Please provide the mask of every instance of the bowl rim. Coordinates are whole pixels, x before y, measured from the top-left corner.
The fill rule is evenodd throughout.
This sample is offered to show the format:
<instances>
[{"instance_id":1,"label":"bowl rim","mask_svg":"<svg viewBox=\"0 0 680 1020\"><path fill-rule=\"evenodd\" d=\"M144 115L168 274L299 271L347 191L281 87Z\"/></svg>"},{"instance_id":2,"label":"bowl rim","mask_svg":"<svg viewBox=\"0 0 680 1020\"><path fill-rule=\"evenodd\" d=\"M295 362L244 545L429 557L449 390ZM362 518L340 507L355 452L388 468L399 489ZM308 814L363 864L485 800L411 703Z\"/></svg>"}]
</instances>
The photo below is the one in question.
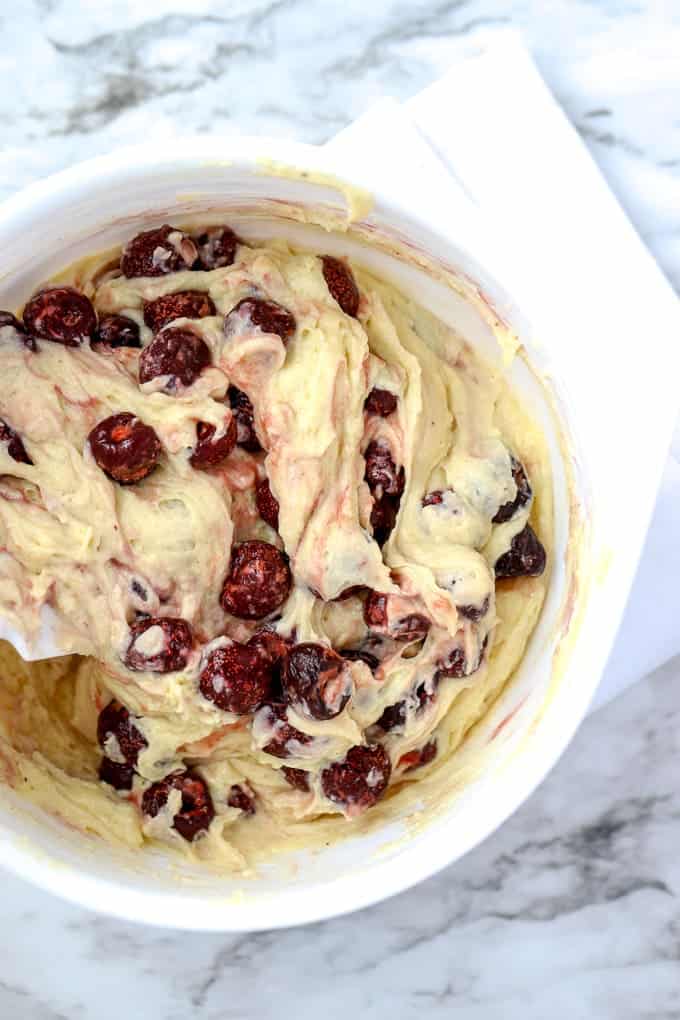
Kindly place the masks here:
<instances>
[{"instance_id":1,"label":"bowl rim","mask_svg":"<svg viewBox=\"0 0 680 1020\"><path fill-rule=\"evenodd\" d=\"M0 818L0 832L4 837L2 867L71 903L118 918L159 927L201 931L241 932L290 927L327 919L361 909L390 897L437 873L487 838L530 796L561 756L585 714L595 692L617 627L613 625L602 644L595 669L570 687L566 703L562 682L541 715L541 732L521 757L532 762L510 786L507 777L514 772L514 762L508 762L502 782L506 789L503 799L494 798L495 809L457 837L453 853L446 840L430 841L427 855L415 841L405 841L398 855L380 862L380 883L375 882L374 871L356 872L323 884L324 895L320 897L318 884L288 886L264 901L228 901L222 896L210 905L205 894L175 896L159 889L142 892L123 887L114 880L83 873L68 865L51 866L44 851L34 852L27 841L14 841L11 829ZM365 189L368 178L360 166L350 177L346 164L317 146L273 138L246 136L218 138L198 136L187 144L177 139L160 146L154 143L130 146L79 163L32 184L0 204L0 230L40 203L63 204L70 194L98 178L146 176L156 168L168 169L217 163L231 168L241 162L261 164L260 172L267 176L267 160L324 175L328 179L315 182L336 189L333 179ZM481 267L511 304L515 304L486 254L480 257L473 237L464 233L448 241ZM440 229L376 191L373 182L369 184L385 216L394 214L421 224L432 234L446 239ZM623 611L628 588L626 584L614 613L618 621ZM633 559L629 572L631 580L637 560Z\"/></svg>"}]
</instances>

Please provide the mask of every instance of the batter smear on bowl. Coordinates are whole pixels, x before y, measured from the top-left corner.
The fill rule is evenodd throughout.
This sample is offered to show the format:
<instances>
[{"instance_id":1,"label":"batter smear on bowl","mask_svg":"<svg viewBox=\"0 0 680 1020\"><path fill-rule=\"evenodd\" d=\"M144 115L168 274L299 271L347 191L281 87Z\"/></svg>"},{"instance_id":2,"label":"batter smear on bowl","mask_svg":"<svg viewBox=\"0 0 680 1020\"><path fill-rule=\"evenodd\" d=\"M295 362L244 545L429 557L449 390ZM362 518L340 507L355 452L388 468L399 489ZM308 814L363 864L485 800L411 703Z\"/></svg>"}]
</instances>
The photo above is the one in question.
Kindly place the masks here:
<instances>
[{"instance_id":1,"label":"batter smear on bowl","mask_svg":"<svg viewBox=\"0 0 680 1020\"><path fill-rule=\"evenodd\" d=\"M165 224L131 238L122 250L83 260L30 296L20 314L0 313L0 613L20 631L36 634L44 605L57 613L60 647L78 653L29 665L3 645L0 687L0 756L5 780L29 798L86 831L133 846L160 842L225 867L241 867L286 841L307 842L318 825L346 829L385 809L406 786L447 767L463 738L504 687L521 657L539 615L546 587L551 511L550 477L544 441L498 371L450 328L388 284L339 256L295 250L280 241L247 243L226 225L209 225L193 233Z\"/></svg>"}]
</instances>

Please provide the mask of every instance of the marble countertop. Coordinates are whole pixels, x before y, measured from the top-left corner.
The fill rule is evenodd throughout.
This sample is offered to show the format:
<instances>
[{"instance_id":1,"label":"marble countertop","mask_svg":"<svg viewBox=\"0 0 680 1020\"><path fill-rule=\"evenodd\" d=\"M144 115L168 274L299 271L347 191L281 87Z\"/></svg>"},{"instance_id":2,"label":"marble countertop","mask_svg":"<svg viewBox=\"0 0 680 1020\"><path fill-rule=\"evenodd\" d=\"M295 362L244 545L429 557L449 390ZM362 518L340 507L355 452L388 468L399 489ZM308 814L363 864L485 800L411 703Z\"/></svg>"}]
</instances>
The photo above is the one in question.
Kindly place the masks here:
<instances>
[{"instance_id":1,"label":"marble countertop","mask_svg":"<svg viewBox=\"0 0 680 1020\"><path fill-rule=\"evenodd\" d=\"M680 856L680 796L676 776L680 714L673 687L680 681L680 657L589 718L556 769L512 820L465 859L407 893L355 915L298 930L241 936L200 935L152 930L102 918L67 905L4 874L0 935L0 1016L20 1020L119 1020L121 1015L159 1020L336 1018L359 1012L367 1020L432 1018L624 1020L680 1017ZM2 17L0 198L46 173L122 144L195 132L260 133L323 142L385 93L404 100L435 79L452 63L483 48L493 30L511 25L521 32L548 82L677 291L680 278L680 8L670 0L551 0L442 0L342 0L179 0L86 4L73 0L28 0Z\"/></svg>"}]
</instances>

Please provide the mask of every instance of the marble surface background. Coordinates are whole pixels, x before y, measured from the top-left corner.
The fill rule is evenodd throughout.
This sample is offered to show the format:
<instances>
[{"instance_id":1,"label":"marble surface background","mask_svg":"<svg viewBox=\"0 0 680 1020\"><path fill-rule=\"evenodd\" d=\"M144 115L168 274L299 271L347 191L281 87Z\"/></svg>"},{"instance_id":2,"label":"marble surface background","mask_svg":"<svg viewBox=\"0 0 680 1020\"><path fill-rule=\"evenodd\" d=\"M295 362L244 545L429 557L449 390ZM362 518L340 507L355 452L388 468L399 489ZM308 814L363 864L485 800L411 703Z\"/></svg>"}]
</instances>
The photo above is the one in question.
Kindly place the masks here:
<instances>
[{"instance_id":1,"label":"marble surface background","mask_svg":"<svg viewBox=\"0 0 680 1020\"><path fill-rule=\"evenodd\" d=\"M628 1020L680 1018L680 794L676 778L680 710L675 693L680 677L679 658L588 719L560 764L532 798L502 829L459 863L405 894L355 915L298 930L241 936L194 935L151 930L95 916L62 903L4 874L0 912L0 1017L15 1020L118 1020L122 1016L152 1020L344 1017L359 1012L369 1020L418 1018ZM273 134L321 143L384 94L407 99L463 56L479 51L496 28L512 26L521 32L547 80L670 280L680 290L680 10L677 0L457 0L167 0L26 0L0 7L3 46L0 55L0 198L61 166L125 143L202 132Z\"/></svg>"}]
</instances>

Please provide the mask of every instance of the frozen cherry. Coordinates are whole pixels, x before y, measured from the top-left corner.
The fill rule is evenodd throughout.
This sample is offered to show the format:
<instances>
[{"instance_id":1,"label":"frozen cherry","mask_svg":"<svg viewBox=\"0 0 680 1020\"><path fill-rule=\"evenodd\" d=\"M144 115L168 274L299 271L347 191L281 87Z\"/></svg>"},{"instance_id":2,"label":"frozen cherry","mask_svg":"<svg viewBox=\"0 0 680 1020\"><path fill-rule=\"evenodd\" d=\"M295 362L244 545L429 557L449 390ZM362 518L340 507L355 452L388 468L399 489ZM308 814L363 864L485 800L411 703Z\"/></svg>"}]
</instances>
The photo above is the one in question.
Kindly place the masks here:
<instances>
[{"instance_id":1,"label":"frozen cherry","mask_svg":"<svg viewBox=\"0 0 680 1020\"><path fill-rule=\"evenodd\" d=\"M263 748L264 753L283 759L296 755L297 748L291 745L295 744L304 746L310 744L313 738L297 729L288 722L286 705L278 702L270 702L262 706L258 711L256 718L272 729L272 736L270 740Z\"/></svg>"},{"instance_id":2,"label":"frozen cherry","mask_svg":"<svg viewBox=\"0 0 680 1020\"><path fill-rule=\"evenodd\" d=\"M111 749L105 745L114 738L117 749L127 765L133 766L137 764L139 752L148 745L146 739L132 720L128 709L118 701L114 699L100 712L97 725L97 740L102 749L110 753Z\"/></svg>"},{"instance_id":3,"label":"frozen cherry","mask_svg":"<svg viewBox=\"0 0 680 1020\"><path fill-rule=\"evenodd\" d=\"M465 652L462 647L457 647L452 650L444 661L438 664L438 677L446 677L460 679L469 674Z\"/></svg>"},{"instance_id":4,"label":"frozen cherry","mask_svg":"<svg viewBox=\"0 0 680 1020\"><path fill-rule=\"evenodd\" d=\"M122 412L111 416L98 423L89 434L88 440L93 457L100 468L111 478L123 484L138 482L149 475L157 465L162 451L161 443L153 428L145 424L129 412Z\"/></svg>"},{"instance_id":5,"label":"frozen cherry","mask_svg":"<svg viewBox=\"0 0 680 1020\"><path fill-rule=\"evenodd\" d=\"M273 663L262 654L261 648L256 645L233 642L229 645L212 650L200 675L199 685L202 695L223 710L239 715L253 713L271 694Z\"/></svg>"},{"instance_id":6,"label":"frozen cherry","mask_svg":"<svg viewBox=\"0 0 680 1020\"><path fill-rule=\"evenodd\" d=\"M165 806L172 790L178 790L181 795L181 804L179 810L173 817L173 827L184 839L190 842L201 832L208 828L215 814L210 792L204 780L190 770L179 770L168 775L163 779L150 785L145 791L142 798L142 811L146 816L155 817Z\"/></svg>"},{"instance_id":7,"label":"frozen cherry","mask_svg":"<svg viewBox=\"0 0 680 1020\"><path fill-rule=\"evenodd\" d=\"M343 658L349 661L363 661L373 673L379 666L379 659L369 652L359 649L343 649L340 653Z\"/></svg>"},{"instance_id":8,"label":"frozen cherry","mask_svg":"<svg viewBox=\"0 0 680 1020\"><path fill-rule=\"evenodd\" d=\"M251 402L246 393L231 385L227 394L237 427L237 445L251 452L259 452L261 448L254 426L254 410Z\"/></svg>"},{"instance_id":9,"label":"frozen cherry","mask_svg":"<svg viewBox=\"0 0 680 1020\"><path fill-rule=\"evenodd\" d=\"M233 548L230 569L222 590L221 603L225 611L242 619L261 619L281 606L288 596L292 583L292 579L287 556L270 543L256 540L250 540L241 543Z\"/></svg>"},{"instance_id":10,"label":"frozen cherry","mask_svg":"<svg viewBox=\"0 0 680 1020\"><path fill-rule=\"evenodd\" d=\"M415 613L392 619L389 610L389 600L391 596L371 590L366 600L363 613L365 622L370 629L386 632L396 640L407 640L411 641L423 638L429 630L431 625L430 620L421 614Z\"/></svg>"},{"instance_id":11,"label":"frozen cherry","mask_svg":"<svg viewBox=\"0 0 680 1020\"><path fill-rule=\"evenodd\" d=\"M397 397L391 392L387 390L378 388L373 388L368 395L364 404L364 410L369 414L383 417L387 417L395 411L398 403Z\"/></svg>"},{"instance_id":12,"label":"frozen cherry","mask_svg":"<svg viewBox=\"0 0 680 1020\"><path fill-rule=\"evenodd\" d=\"M457 606L457 613L464 618L469 620L474 623L479 622L488 611L490 604L490 598L488 595L479 605L467 604Z\"/></svg>"},{"instance_id":13,"label":"frozen cherry","mask_svg":"<svg viewBox=\"0 0 680 1020\"><path fill-rule=\"evenodd\" d=\"M35 339L27 333L23 324L11 313L7 311L0 311L0 342L9 339L17 340L21 341L26 348L34 352L38 349Z\"/></svg>"},{"instance_id":14,"label":"frozen cherry","mask_svg":"<svg viewBox=\"0 0 680 1020\"><path fill-rule=\"evenodd\" d=\"M143 384L157 377L168 376L163 389L165 393L173 394L180 384L188 388L211 362L210 349L200 336L188 328L171 327L161 331L142 352L139 361L139 381Z\"/></svg>"},{"instance_id":15,"label":"frozen cherry","mask_svg":"<svg viewBox=\"0 0 680 1020\"><path fill-rule=\"evenodd\" d=\"M126 278L145 277L155 277L181 270L191 269L197 258L197 249L192 239L178 229L166 224L158 228L140 233L130 240L123 250L120 263L121 272Z\"/></svg>"},{"instance_id":16,"label":"frozen cherry","mask_svg":"<svg viewBox=\"0 0 680 1020\"><path fill-rule=\"evenodd\" d=\"M155 334L173 320L180 318L197 319L217 314L214 304L208 293L190 290L164 295L150 301L144 302L144 322Z\"/></svg>"},{"instance_id":17,"label":"frozen cherry","mask_svg":"<svg viewBox=\"0 0 680 1020\"><path fill-rule=\"evenodd\" d=\"M391 762L382 744L366 745L358 745L350 748L343 761L337 762L324 770L321 775L321 784L326 797L332 801L355 811L362 811L374 805L384 793L387 788L391 772Z\"/></svg>"},{"instance_id":18,"label":"frozen cherry","mask_svg":"<svg viewBox=\"0 0 680 1020\"><path fill-rule=\"evenodd\" d=\"M274 301L258 298L244 298L235 305L225 317L224 324L224 331L227 338L239 337L245 332L251 332L255 330L264 334L278 335L285 344L294 333L296 328L296 322L294 316L284 307Z\"/></svg>"},{"instance_id":19,"label":"frozen cherry","mask_svg":"<svg viewBox=\"0 0 680 1020\"><path fill-rule=\"evenodd\" d=\"M275 631L265 628L252 636L248 642L248 646L257 650L271 674L270 701L283 701L282 673L283 663L290 647L295 643L292 638L284 638Z\"/></svg>"},{"instance_id":20,"label":"frozen cherry","mask_svg":"<svg viewBox=\"0 0 680 1020\"><path fill-rule=\"evenodd\" d=\"M130 641L123 660L128 668L135 671L148 671L165 673L183 669L186 665L193 645L193 636L189 624L181 618L163 617L147 617L133 624L130 628Z\"/></svg>"},{"instance_id":21,"label":"frozen cherry","mask_svg":"<svg viewBox=\"0 0 680 1020\"><path fill-rule=\"evenodd\" d=\"M460 679L470 675L480 668L488 642L488 635L486 635L475 659L469 661L463 647L458 646L448 653L446 658L438 663L438 670L434 677L437 685L442 678L449 678Z\"/></svg>"},{"instance_id":22,"label":"frozen cherry","mask_svg":"<svg viewBox=\"0 0 680 1020\"><path fill-rule=\"evenodd\" d=\"M406 753L400 757L398 765L404 767L404 771L408 772L426 765L433 761L437 753L437 744L436 740L431 740L421 747Z\"/></svg>"},{"instance_id":23,"label":"frozen cherry","mask_svg":"<svg viewBox=\"0 0 680 1020\"><path fill-rule=\"evenodd\" d=\"M359 306L360 295L352 272L344 262L332 256L321 256L322 270L329 292L346 314L356 318Z\"/></svg>"},{"instance_id":24,"label":"frozen cherry","mask_svg":"<svg viewBox=\"0 0 680 1020\"><path fill-rule=\"evenodd\" d=\"M287 655L291 640L280 635L275 631L266 628L252 635L248 642L248 646L256 649L261 657L272 667L280 663L283 658Z\"/></svg>"},{"instance_id":25,"label":"frozen cherry","mask_svg":"<svg viewBox=\"0 0 680 1020\"><path fill-rule=\"evenodd\" d=\"M370 520L374 540L382 547L388 540L395 526L401 497L384 494L381 498L375 500L371 509Z\"/></svg>"},{"instance_id":26,"label":"frozen cherry","mask_svg":"<svg viewBox=\"0 0 680 1020\"><path fill-rule=\"evenodd\" d=\"M400 728L404 726L407 714L407 704L405 699L390 706L386 707L379 719L377 720L376 725L386 732L396 728ZM434 692L428 692L424 684L420 684L415 691L415 706L417 713L434 699Z\"/></svg>"},{"instance_id":27,"label":"frozen cherry","mask_svg":"<svg viewBox=\"0 0 680 1020\"><path fill-rule=\"evenodd\" d=\"M309 775L307 771L300 769L283 766L281 771L286 781L294 788L302 792L308 792L310 788L309 783Z\"/></svg>"},{"instance_id":28,"label":"frozen cherry","mask_svg":"<svg viewBox=\"0 0 680 1020\"><path fill-rule=\"evenodd\" d=\"M114 761L104 756L101 760L98 772L99 779L118 790L131 790L133 785L134 769L130 765Z\"/></svg>"},{"instance_id":29,"label":"frozen cherry","mask_svg":"<svg viewBox=\"0 0 680 1020\"><path fill-rule=\"evenodd\" d=\"M404 488L404 467L397 469L389 448L383 441L375 440L369 443L364 455L366 463L365 478L372 492L379 498L384 494L394 496L400 496Z\"/></svg>"},{"instance_id":30,"label":"frozen cherry","mask_svg":"<svg viewBox=\"0 0 680 1020\"><path fill-rule=\"evenodd\" d=\"M28 454L20 437L3 419L0 419L0 442L7 443L7 450L10 457L16 462L31 465L34 463Z\"/></svg>"},{"instance_id":31,"label":"frozen cherry","mask_svg":"<svg viewBox=\"0 0 680 1020\"><path fill-rule=\"evenodd\" d=\"M397 619L390 627L390 636L399 641L411 641L420 640L425 637L429 630L431 625L431 621L421 614L413 613Z\"/></svg>"},{"instance_id":32,"label":"frozen cherry","mask_svg":"<svg viewBox=\"0 0 680 1020\"><path fill-rule=\"evenodd\" d=\"M112 348L126 347L141 348L140 332L138 324L132 319L126 316L118 314L112 314L100 318L97 333L93 341L93 346L102 345Z\"/></svg>"},{"instance_id":33,"label":"frozen cherry","mask_svg":"<svg viewBox=\"0 0 680 1020\"><path fill-rule=\"evenodd\" d=\"M529 524L512 539L510 549L495 562L495 574L497 578L510 578L528 576L538 576L542 574L546 565L546 553L544 547Z\"/></svg>"},{"instance_id":34,"label":"frozen cherry","mask_svg":"<svg viewBox=\"0 0 680 1020\"><path fill-rule=\"evenodd\" d=\"M332 649L315 643L296 644L289 652L283 669L283 685L287 700L297 709L314 719L323 720L334 718L343 710L351 695L351 676L342 657Z\"/></svg>"},{"instance_id":35,"label":"frozen cherry","mask_svg":"<svg viewBox=\"0 0 680 1020\"><path fill-rule=\"evenodd\" d=\"M493 518L493 523L502 523L509 520L522 508L529 502L532 496L532 490L527 476L523 466L515 457L511 456L511 463L513 479L516 486L516 495L514 499L502 505Z\"/></svg>"},{"instance_id":36,"label":"frozen cherry","mask_svg":"<svg viewBox=\"0 0 680 1020\"><path fill-rule=\"evenodd\" d=\"M85 341L94 338L97 326L97 317L91 302L86 296L71 286L60 286L43 289L33 296L26 305L23 312L23 318L26 328L32 336L69 346L76 347Z\"/></svg>"},{"instance_id":37,"label":"frozen cherry","mask_svg":"<svg viewBox=\"0 0 680 1020\"><path fill-rule=\"evenodd\" d=\"M365 622L369 628L386 628L388 620L387 614L388 596L384 594L371 590L365 603L363 613Z\"/></svg>"},{"instance_id":38,"label":"frozen cherry","mask_svg":"<svg viewBox=\"0 0 680 1020\"><path fill-rule=\"evenodd\" d=\"M239 809L247 815L253 816L256 813L255 800L254 796L250 790L244 786L237 784L231 786L227 800L228 806Z\"/></svg>"},{"instance_id":39,"label":"frozen cherry","mask_svg":"<svg viewBox=\"0 0 680 1020\"><path fill-rule=\"evenodd\" d=\"M402 700L396 704L386 707L376 723L383 731L388 732L396 728L404 726L406 718L406 701Z\"/></svg>"},{"instance_id":40,"label":"frozen cherry","mask_svg":"<svg viewBox=\"0 0 680 1020\"><path fill-rule=\"evenodd\" d=\"M237 235L226 224L207 229L193 239L198 249L199 263L199 268L209 271L219 268L227 267L233 263L239 241Z\"/></svg>"},{"instance_id":41,"label":"frozen cherry","mask_svg":"<svg viewBox=\"0 0 680 1020\"><path fill-rule=\"evenodd\" d=\"M237 433L237 427L233 415L226 429L219 438L215 439L216 429L214 425L204 422L198 422L196 430L197 434L197 440L190 456L190 462L193 467L198 468L210 467L220 463L231 453L236 443Z\"/></svg>"},{"instance_id":42,"label":"frozen cherry","mask_svg":"<svg viewBox=\"0 0 680 1020\"><path fill-rule=\"evenodd\" d=\"M263 520L275 530L278 530L279 520L279 503L272 494L268 479L264 479L257 485L256 492L256 503L258 511Z\"/></svg>"}]
</instances>

